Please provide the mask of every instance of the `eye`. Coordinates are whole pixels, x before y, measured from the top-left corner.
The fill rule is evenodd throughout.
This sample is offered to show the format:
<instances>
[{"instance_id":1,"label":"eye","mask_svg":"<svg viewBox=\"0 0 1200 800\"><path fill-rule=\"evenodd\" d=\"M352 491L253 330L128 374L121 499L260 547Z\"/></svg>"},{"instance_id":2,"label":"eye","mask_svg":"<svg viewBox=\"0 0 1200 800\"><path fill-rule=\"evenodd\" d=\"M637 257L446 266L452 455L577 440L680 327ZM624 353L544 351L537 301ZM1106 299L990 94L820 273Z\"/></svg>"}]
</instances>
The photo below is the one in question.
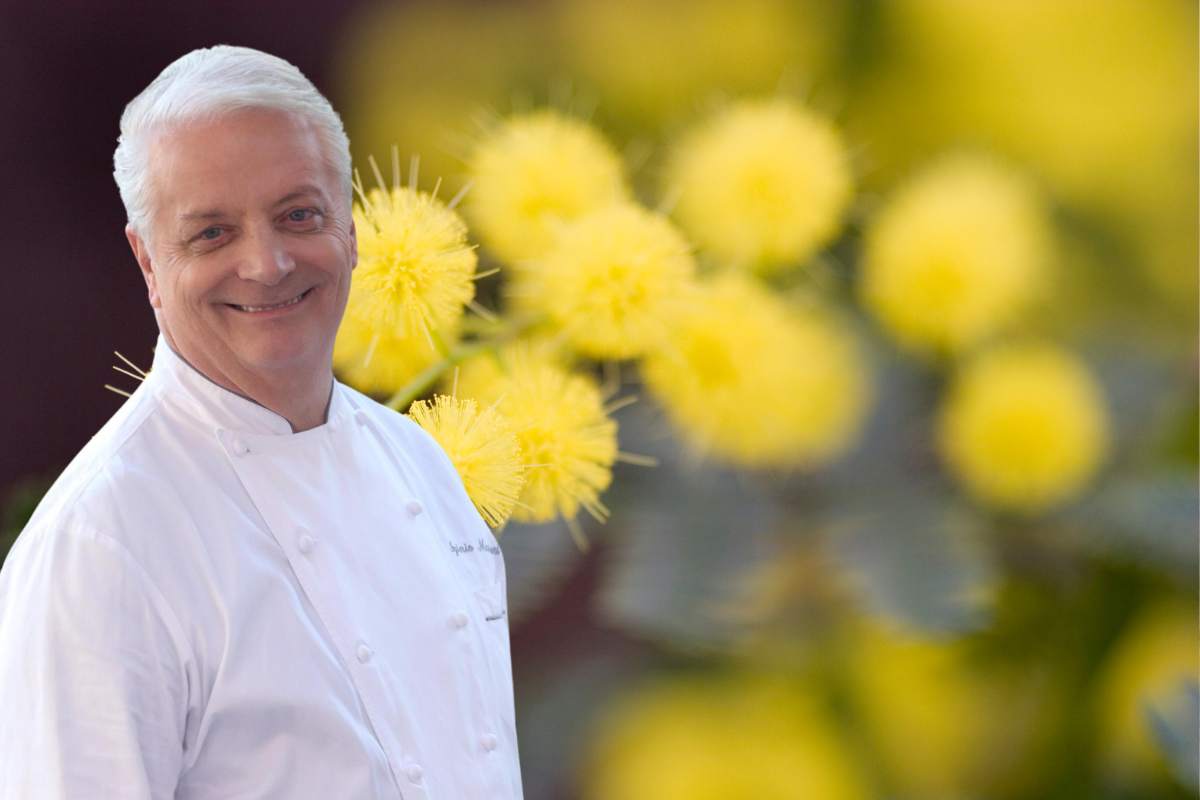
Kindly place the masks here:
<instances>
[{"instance_id":1,"label":"eye","mask_svg":"<svg viewBox=\"0 0 1200 800\"><path fill-rule=\"evenodd\" d=\"M212 241L218 238L222 234L222 229L216 226L212 226L201 231L197 238L208 241Z\"/></svg>"},{"instance_id":2,"label":"eye","mask_svg":"<svg viewBox=\"0 0 1200 800\"><path fill-rule=\"evenodd\" d=\"M288 222L297 223L305 223L312 222L319 214L318 210L313 208L298 208L288 212L285 217Z\"/></svg>"}]
</instances>

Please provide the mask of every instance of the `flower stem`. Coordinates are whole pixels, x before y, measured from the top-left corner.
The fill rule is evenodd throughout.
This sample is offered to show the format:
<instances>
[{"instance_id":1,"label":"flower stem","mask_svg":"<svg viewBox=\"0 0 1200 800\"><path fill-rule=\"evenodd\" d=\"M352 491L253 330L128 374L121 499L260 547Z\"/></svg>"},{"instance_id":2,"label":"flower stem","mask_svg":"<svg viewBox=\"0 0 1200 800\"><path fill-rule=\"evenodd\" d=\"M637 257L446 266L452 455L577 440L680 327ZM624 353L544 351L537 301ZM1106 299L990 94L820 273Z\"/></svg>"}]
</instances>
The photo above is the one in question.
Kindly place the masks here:
<instances>
[{"instance_id":1,"label":"flower stem","mask_svg":"<svg viewBox=\"0 0 1200 800\"><path fill-rule=\"evenodd\" d=\"M492 336L485 339L459 344L445 353L443 359L427 368L413 378L386 401L386 405L395 410L403 412L417 399L426 393L447 370L481 353L496 349L542 322L542 318L526 318L512 323L500 329ZM440 349L444 344L439 337L438 344Z\"/></svg>"}]
</instances>

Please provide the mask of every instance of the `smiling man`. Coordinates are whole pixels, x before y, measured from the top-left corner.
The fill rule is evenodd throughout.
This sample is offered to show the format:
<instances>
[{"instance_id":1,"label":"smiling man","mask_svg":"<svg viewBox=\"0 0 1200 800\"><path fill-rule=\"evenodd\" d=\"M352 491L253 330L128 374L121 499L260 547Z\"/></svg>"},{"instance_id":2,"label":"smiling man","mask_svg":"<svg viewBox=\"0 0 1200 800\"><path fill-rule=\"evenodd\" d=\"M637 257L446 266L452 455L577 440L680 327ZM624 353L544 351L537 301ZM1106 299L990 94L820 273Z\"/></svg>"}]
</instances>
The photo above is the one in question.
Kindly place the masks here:
<instances>
[{"instance_id":1,"label":"smiling man","mask_svg":"<svg viewBox=\"0 0 1200 800\"><path fill-rule=\"evenodd\" d=\"M170 65L124 110L114 172L129 219L126 232L160 330L149 377L67 468L40 505L0 571L0 798L521 798L502 554L498 548L455 549L454 542L491 536L445 454L416 424L333 379L330 357L356 262L348 144L338 115L295 66L255 50L222 46L191 52Z\"/></svg>"}]
</instances>

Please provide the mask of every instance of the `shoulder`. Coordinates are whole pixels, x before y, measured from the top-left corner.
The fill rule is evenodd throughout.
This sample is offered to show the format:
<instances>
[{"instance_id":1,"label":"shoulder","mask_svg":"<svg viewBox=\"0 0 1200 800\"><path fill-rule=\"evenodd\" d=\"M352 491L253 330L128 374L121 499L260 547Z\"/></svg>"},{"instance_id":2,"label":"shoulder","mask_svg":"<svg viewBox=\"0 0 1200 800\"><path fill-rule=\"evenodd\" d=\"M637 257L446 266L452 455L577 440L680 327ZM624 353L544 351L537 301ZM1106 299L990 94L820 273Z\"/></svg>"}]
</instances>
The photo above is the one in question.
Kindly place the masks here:
<instances>
[{"instance_id":1,"label":"shoulder","mask_svg":"<svg viewBox=\"0 0 1200 800\"><path fill-rule=\"evenodd\" d=\"M180 514L179 492L172 468L188 438L196 436L171 417L151 388L143 385L74 457L43 497L12 549L15 555L25 542L37 536L62 535L63 530L94 537L100 535L137 555L139 538L151 538Z\"/></svg>"}]
</instances>

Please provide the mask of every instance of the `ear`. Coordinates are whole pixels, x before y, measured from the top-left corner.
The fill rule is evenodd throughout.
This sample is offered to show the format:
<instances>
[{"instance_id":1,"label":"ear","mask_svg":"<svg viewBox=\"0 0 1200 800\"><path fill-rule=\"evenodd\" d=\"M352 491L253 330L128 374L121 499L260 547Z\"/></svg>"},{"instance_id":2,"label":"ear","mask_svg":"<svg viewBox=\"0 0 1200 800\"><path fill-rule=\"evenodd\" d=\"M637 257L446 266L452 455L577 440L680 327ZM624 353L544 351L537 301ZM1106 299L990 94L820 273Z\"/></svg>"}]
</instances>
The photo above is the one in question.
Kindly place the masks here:
<instances>
[{"instance_id":1,"label":"ear","mask_svg":"<svg viewBox=\"0 0 1200 800\"><path fill-rule=\"evenodd\" d=\"M125 234L135 257L147 286L149 299L151 306L156 309L161 309L161 299L158 292L157 278L146 241L141 237L131 225L126 225Z\"/></svg>"}]
</instances>

